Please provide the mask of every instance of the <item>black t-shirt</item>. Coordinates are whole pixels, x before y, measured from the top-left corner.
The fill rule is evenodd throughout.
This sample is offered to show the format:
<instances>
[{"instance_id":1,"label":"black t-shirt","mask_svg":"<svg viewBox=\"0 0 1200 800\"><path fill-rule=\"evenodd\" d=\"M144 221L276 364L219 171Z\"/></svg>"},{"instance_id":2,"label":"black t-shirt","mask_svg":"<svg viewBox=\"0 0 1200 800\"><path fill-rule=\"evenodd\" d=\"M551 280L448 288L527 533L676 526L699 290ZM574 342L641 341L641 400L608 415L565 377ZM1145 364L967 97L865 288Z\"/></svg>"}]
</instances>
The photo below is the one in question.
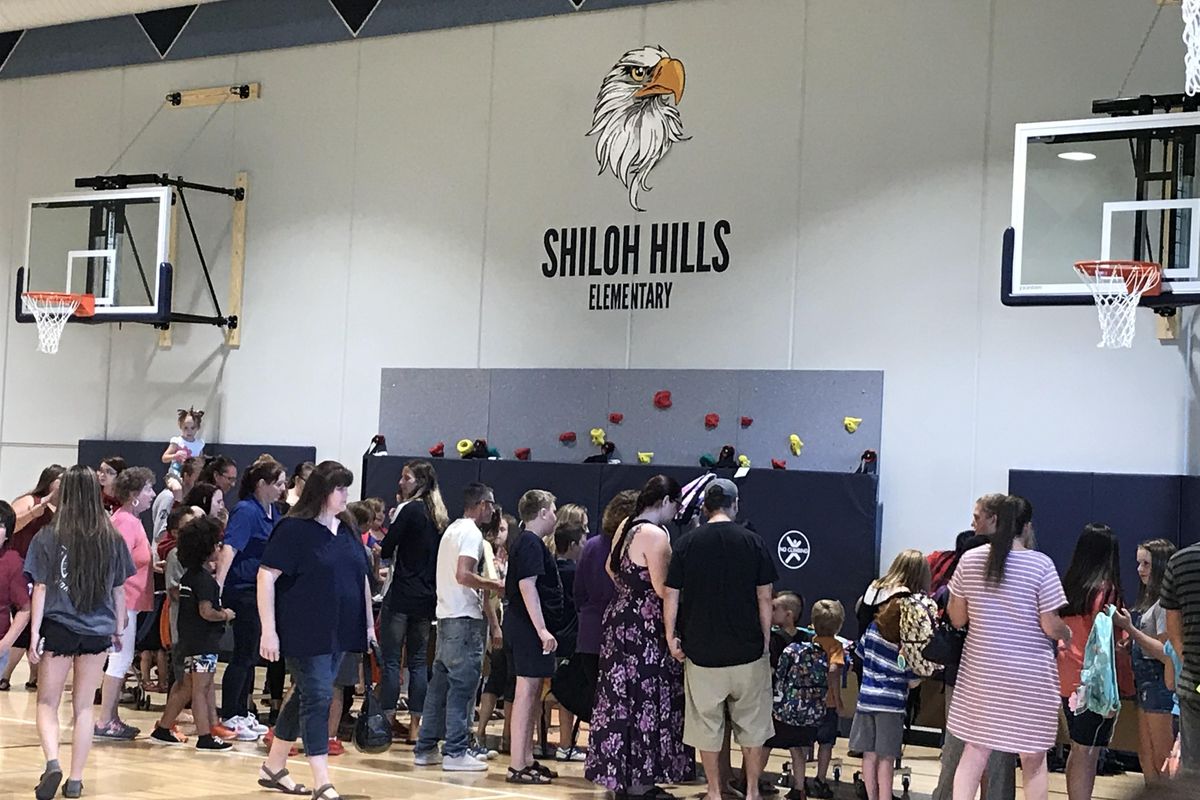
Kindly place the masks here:
<instances>
[{"instance_id":1,"label":"black t-shirt","mask_svg":"<svg viewBox=\"0 0 1200 800\"><path fill-rule=\"evenodd\" d=\"M774 583L778 576L773 560L758 536L732 521L705 524L684 535L675 543L666 581L667 586L680 591L680 607L677 622L677 631L688 659L701 667L721 667L752 663L763 655L763 636L757 605L757 587Z\"/></svg>"},{"instance_id":2,"label":"black t-shirt","mask_svg":"<svg viewBox=\"0 0 1200 800\"><path fill-rule=\"evenodd\" d=\"M365 600L366 579L370 566L361 538L347 523L341 521L336 535L316 520L285 517L275 528L264 550L260 565L283 572L275 583L276 626L282 654L286 656L304 656L365 651L367 622Z\"/></svg>"},{"instance_id":3,"label":"black t-shirt","mask_svg":"<svg viewBox=\"0 0 1200 800\"><path fill-rule=\"evenodd\" d=\"M806 630L798 628L795 634L789 636L782 628L773 627L770 634L769 647L770 665L773 671L778 665L782 654L788 645L798 642L809 642L812 638Z\"/></svg>"},{"instance_id":4,"label":"black t-shirt","mask_svg":"<svg viewBox=\"0 0 1200 800\"><path fill-rule=\"evenodd\" d=\"M564 596L564 608L574 609L574 584L577 566L575 561L564 558L556 558L556 564L559 574Z\"/></svg>"},{"instance_id":5,"label":"black t-shirt","mask_svg":"<svg viewBox=\"0 0 1200 800\"><path fill-rule=\"evenodd\" d=\"M554 557L541 539L531 532L521 529L508 544L508 567L505 596L507 603L506 618L531 623L519 586L520 580L536 576L536 587L547 628L552 632L560 630L564 622L563 606L564 602L563 587Z\"/></svg>"},{"instance_id":6,"label":"black t-shirt","mask_svg":"<svg viewBox=\"0 0 1200 800\"><path fill-rule=\"evenodd\" d=\"M424 501L418 499L406 503L397 514L381 543L381 558L394 559L393 568L395 572L385 603L391 610L401 613L433 618L436 605L436 569L439 535L435 524L428 514Z\"/></svg>"},{"instance_id":7,"label":"black t-shirt","mask_svg":"<svg viewBox=\"0 0 1200 800\"><path fill-rule=\"evenodd\" d=\"M219 587L212 575L203 567L186 570L180 581L180 600L178 619L178 639L176 646L180 655L205 655L218 653L226 623L206 620L200 615L200 606L203 601L208 601L216 611L221 609Z\"/></svg>"}]
</instances>

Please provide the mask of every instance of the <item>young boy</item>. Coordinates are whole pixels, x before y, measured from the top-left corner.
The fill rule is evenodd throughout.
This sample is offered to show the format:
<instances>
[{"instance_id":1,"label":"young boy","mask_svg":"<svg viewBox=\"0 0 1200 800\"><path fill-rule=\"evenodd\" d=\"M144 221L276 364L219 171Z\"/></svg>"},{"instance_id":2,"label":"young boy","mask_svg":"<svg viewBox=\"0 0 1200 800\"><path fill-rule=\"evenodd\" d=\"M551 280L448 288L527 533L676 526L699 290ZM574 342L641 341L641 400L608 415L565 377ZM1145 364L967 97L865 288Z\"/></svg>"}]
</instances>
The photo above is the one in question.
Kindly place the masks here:
<instances>
[{"instance_id":1,"label":"young boy","mask_svg":"<svg viewBox=\"0 0 1200 800\"><path fill-rule=\"evenodd\" d=\"M832 749L838 735L839 719L843 713L841 682L845 664L844 648L837 636L844 622L845 613L841 601L825 599L814 604L812 611L812 625L815 632L814 642L823 648L828 658L828 679L829 685L826 716L815 732L815 742L818 748L817 761L817 773L807 794L816 800L828 800L834 796L833 790L826 780L832 753Z\"/></svg>"},{"instance_id":2,"label":"young boy","mask_svg":"<svg viewBox=\"0 0 1200 800\"><path fill-rule=\"evenodd\" d=\"M587 530L577 522L562 522L557 524L554 533L555 555L563 593L563 617L566 629L572 627L570 620L576 618L574 602L574 581L577 561L582 552L582 547ZM553 755L557 761L581 762L586 760L586 752L575 745L574 731L576 719L574 714L559 704L559 746ZM561 666L573 655L574 642L565 642L560 638L555 658ZM546 713L548 718L551 703L547 702Z\"/></svg>"},{"instance_id":3,"label":"young boy","mask_svg":"<svg viewBox=\"0 0 1200 800\"><path fill-rule=\"evenodd\" d=\"M180 563L185 571L180 583L179 646L184 662L184 670L190 677L192 685L192 711L199 734L196 749L203 751L221 751L230 749L232 745L223 739L216 710L214 681L220 644L226 623L234 619L234 610L220 607L220 590L213 574L217 553L221 540L221 527L214 519L202 517L191 521L181 530L177 550Z\"/></svg>"},{"instance_id":4,"label":"young boy","mask_svg":"<svg viewBox=\"0 0 1200 800\"><path fill-rule=\"evenodd\" d=\"M784 590L776 593L772 601L772 627L769 642L769 659L773 683L783 652L790 644L810 642L809 632L798 626L804 612L805 604L803 597L796 592ZM796 788L790 791L786 797L790 800L804 800L803 779L806 761L806 749L811 746L813 731L784 723L778 719L774 719L775 733L763 746L762 762L764 771L773 748L787 749L792 759L793 781ZM746 789L744 771L743 776L731 782L734 789L744 795ZM761 779L760 790L763 794L773 793L774 786L766 779Z\"/></svg>"},{"instance_id":5,"label":"young boy","mask_svg":"<svg viewBox=\"0 0 1200 800\"><path fill-rule=\"evenodd\" d=\"M772 627L769 645L770 664L773 671L778 665L780 656L786 646L794 642L811 641L809 631L798 627L805 609L805 602L803 597L794 591L784 590L776 593L772 603Z\"/></svg>"},{"instance_id":6,"label":"young boy","mask_svg":"<svg viewBox=\"0 0 1200 800\"><path fill-rule=\"evenodd\" d=\"M863 665L863 677L849 741L849 750L862 753L862 774L869 800L885 800L891 796L895 761L902 755L903 729L909 684L914 677L911 672L899 666L900 646L888 640L881 632L880 618L888 618L891 604L897 603L900 598L891 598L881 608L859 642L859 652Z\"/></svg>"}]
</instances>

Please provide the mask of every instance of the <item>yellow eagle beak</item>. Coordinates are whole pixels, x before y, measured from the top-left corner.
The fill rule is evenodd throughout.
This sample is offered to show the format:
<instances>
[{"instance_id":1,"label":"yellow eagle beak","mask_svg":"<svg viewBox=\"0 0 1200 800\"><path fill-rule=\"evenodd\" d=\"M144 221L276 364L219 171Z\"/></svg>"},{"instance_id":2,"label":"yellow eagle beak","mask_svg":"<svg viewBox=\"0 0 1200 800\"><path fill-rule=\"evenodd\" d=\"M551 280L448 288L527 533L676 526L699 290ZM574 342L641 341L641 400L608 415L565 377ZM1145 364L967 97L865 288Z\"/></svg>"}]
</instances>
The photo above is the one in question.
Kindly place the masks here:
<instances>
[{"instance_id":1,"label":"yellow eagle beak","mask_svg":"<svg viewBox=\"0 0 1200 800\"><path fill-rule=\"evenodd\" d=\"M634 97L640 98L659 95L673 94L676 104L680 102L684 91L685 79L685 72L683 63L677 59L669 58L662 58L654 68L648 83L634 93Z\"/></svg>"}]
</instances>

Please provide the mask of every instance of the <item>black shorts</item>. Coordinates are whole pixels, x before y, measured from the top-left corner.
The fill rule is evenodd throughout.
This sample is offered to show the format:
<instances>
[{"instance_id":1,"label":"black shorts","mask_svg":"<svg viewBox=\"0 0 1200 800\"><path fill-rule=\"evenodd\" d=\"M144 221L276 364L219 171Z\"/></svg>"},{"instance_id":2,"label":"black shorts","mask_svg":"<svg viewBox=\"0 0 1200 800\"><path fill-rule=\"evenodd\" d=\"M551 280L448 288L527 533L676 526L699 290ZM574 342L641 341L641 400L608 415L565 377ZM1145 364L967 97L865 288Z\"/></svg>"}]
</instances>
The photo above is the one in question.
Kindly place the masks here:
<instances>
[{"instance_id":1,"label":"black shorts","mask_svg":"<svg viewBox=\"0 0 1200 800\"><path fill-rule=\"evenodd\" d=\"M482 692L500 697L509 702L513 700L515 692L515 679L508 670L509 649L506 642L502 650L492 650L488 655L489 673Z\"/></svg>"},{"instance_id":2,"label":"black shorts","mask_svg":"<svg viewBox=\"0 0 1200 800\"><path fill-rule=\"evenodd\" d=\"M815 729L815 742L819 745L832 745L837 741L840 724L840 719L835 708L827 708L825 717Z\"/></svg>"},{"instance_id":3,"label":"black shorts","mask_svg":"<svg viewBox=\"0 0 1200 800\"><path fill-rule=\"evenodd\" d=\"M762 746L769 748L787 749L796 748L805 748L810 747L815 743L817 727L811 726L800 727L787 724L777 719L773 719L775 734Z\"/></svg>"},{"instance_id":4,"label":"black shorts","mask_svg":"<svg viewBox=\"0 0 1200 800\"><path fill-rule=\"evenodd\" d=\"M514 677L543 678L552 678L556 669L556 660L553 653L543 654L541 641L531 623L510 616L504 622L504 637L508 658L509 674Z\"/></svg>"},{"instance_id":5,"label":"black shorts","mask_svg":"<svg viewBox=\"0 0 1200 800\"><path fill-rule=\"evenodd\" d=\"M1112 738L1116 717L1106 718L1092 711L1085 711L1081 714L1077 714L1069 708L1069 699L1063 698L1062 702L1067 724L1070 739L1074 743L1090 747L1107 747Z\"/></svg>"},{"instance_id":6,"label":"black shorts","mask_svg":"<svg viewBox=\"0 0 1200 800\"><path fill-rule=\"evenodd\" d=\"M112 646L112 637L76 633L53 619L43 619L41 633L44 640L44 653L49 655L74 657L74 656L106 653Z\"/></svg>"},{"instance_id":7,"label":"black shorts","mask_svg":"<svg viewBox=\"0 0 1200 800\"><path fill-rule=\"evenodd\" d=\"M12 645L13 648L28 649L30 644L30 626L27 624L15 639ZM9 610L14 617L21 609L13 605ZM1 609L0 613L4 613Z\"/></svg>"}]
</instances>

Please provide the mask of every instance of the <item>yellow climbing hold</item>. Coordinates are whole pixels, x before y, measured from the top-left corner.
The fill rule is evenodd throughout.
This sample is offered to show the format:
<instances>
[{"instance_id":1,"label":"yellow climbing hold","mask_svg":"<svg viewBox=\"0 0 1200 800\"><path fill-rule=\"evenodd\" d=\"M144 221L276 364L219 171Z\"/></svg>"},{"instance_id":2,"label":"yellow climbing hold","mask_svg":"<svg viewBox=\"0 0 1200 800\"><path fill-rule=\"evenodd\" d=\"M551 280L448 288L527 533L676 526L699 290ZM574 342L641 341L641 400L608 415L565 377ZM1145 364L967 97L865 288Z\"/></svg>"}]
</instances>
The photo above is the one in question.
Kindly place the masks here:
<instances>
[{"instance_id":1,"label":"yellow climbing hold","mask_svg":"<svg viewBox=\"0 0 1200 800\"><path fill-rule=\"evenodd\" d=\"M637 455L638 462L642 464L650 464L655 453L651 452L638 452Z\"/></svg>"},{"instance_id":2,"label":"yellow climbing hold","mask_svg":"<svg viewBox=\"0 0 1200 800\"><path fill-rule=\"evenodd\" d=\"M789 447L792 454L798 456L800 455L804 444L798 435L793 433L789 437Z\"/></svg>"},{"instance_id":3,"label":"yellow climbing hold","mask_svg":"<svg viewBox=\"0 0 1200 800\"><path fill-rule=\"evenodd\" d=\"M591 441L593 445L598 447L604 445L606 441L606 432L601 428L593 428L590 432Z\"/></svg>"},{"instance_id":4,"label":"yellow climbing hold","mask_svg":"<svg viewBox=\"0 0 1200 800\"><path fill-rule=\"evenodd\" d=\"M844 418L843 422L845 430L849 433L855 433L862 422L861 418L850 417L848 416Z\"/></svg>"},{"instance_id":5,"label":"yellow climbing hold","mask_svg":"<svg viewBox=\"0 0 1200 800\"><path fill-rule=\"evenodd\" d=\"M474 448L474 444L472 440L468 439L462 439L457 443L456 448L460 456L464 456L471 452Z\"/></svg>"}]
</instances>

